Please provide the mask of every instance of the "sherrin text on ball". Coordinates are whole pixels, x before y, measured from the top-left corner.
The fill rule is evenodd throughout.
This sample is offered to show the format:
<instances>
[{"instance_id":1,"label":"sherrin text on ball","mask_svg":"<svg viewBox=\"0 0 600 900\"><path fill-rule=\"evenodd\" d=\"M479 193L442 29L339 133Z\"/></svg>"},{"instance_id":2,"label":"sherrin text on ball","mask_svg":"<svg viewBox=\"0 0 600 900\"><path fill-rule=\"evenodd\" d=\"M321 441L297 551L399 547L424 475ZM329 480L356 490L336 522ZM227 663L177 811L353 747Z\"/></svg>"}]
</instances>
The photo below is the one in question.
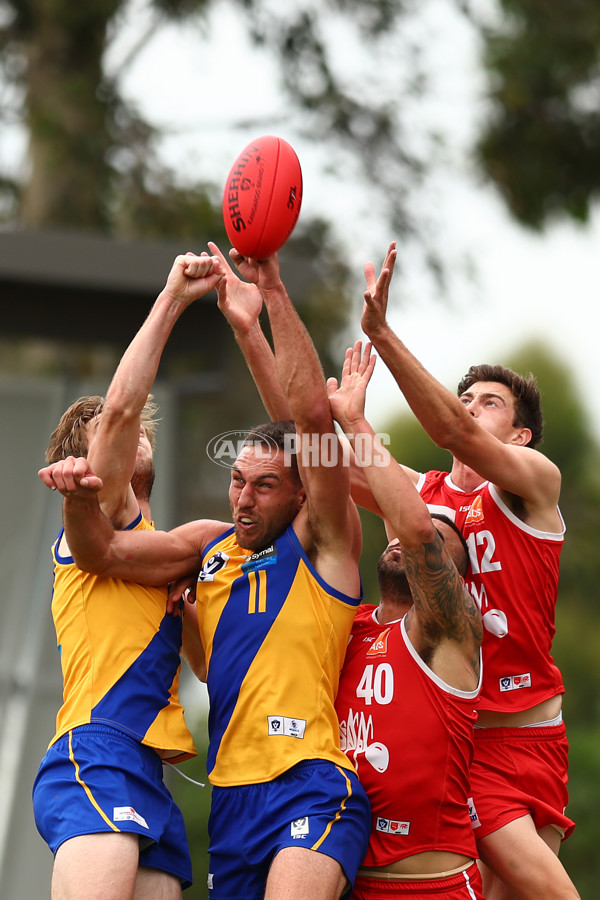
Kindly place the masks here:
<instances>
[{"instance_id":1,"label":"sherrin text on ball","mask_svg":"<svg viewBox=\"0 0 600 900\"><path fill-rule=\"evenodd\" d=\"M302 171L297 155L289 143L280 137L268 135L258 138L246 146L236 159L228 175L224 189L222 209L225 228L232 245L246 257L265 259L278 251L290 236L298 220L302 198Z\"/></svg>"}]
</instances>

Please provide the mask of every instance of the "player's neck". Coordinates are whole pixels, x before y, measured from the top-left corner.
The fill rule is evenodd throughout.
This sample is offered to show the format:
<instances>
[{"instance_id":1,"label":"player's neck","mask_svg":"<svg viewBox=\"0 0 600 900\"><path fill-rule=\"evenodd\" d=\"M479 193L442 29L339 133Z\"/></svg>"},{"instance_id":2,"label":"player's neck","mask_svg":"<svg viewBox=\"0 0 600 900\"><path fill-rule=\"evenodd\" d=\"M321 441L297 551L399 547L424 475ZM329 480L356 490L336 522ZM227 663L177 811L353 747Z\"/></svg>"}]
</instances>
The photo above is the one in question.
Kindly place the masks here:
<instances>
[{"instance_id":1,"label":"player's neck","mask_svg":"<svg viewBox=\"0 0 600 900\"><path fill-rule=\"evenodd\" d=\"M149 500L137 498L138 500L140 510L143 517L146 521L151 522L152 520L150 507Z\"/></svg>"},{"instance_id":2,"label":"player's neck","mask_svg":"<svg viewBox=\"0 0 600 900\"><path fill-rule=\"evenodd\" d=\"M486 479L472 469L455 458L452 465L451 474L452 481L457 487L466 492L474 490L484 484Z\"/></svg>"},{"instance_id":3,"label":"player's neck","mask_svg":"<svg viewBox=\"0 0 600 900\"><path fill-rule=\"evenodd\" d=\"M397 621L403 617L412 605L412 601L408 602L402 600L386 598L382 596L379 604L375 611L375 617L378 623L384 625Z\"/></svg>"}]
</instances>

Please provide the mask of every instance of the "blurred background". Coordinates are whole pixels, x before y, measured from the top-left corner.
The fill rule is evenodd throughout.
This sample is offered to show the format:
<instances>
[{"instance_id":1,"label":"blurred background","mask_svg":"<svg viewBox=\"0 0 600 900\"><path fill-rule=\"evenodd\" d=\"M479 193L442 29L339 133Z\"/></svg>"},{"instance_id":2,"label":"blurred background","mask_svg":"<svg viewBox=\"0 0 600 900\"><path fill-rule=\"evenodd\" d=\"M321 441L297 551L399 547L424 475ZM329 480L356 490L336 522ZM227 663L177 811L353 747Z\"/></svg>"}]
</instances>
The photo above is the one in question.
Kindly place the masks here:
<instances>
[{"instance_id":1,"label":"blurred background","mask_svg":"<svg viewBox=\"0 0 600 900\"><path fill-rule=\"evenodd\" d=\"M542 449L563 471L562 511L567 524L554 649L567 688L564 709L571 749L569 814L579 823L560 855L584 900L597 897L600 790L600 611L596 596L600 572L600 374L598 358L598 197L600 178L600 10L596 0L308 0L171 0L0 0L0 461L4 477L0 537L0 896L5 900L48 896L52 856L35 829L31 808L31 785L53 729L62 689L51 614L51 543L60 526L60 502L36 478L51 431L65 407L83 393L105 393L118 360L160 291L177 252L202 251L210 238L228 250L219 207L225 178L238 152L259 134L276 133L293 143L304 169L304 196L299 225L280 256L284 281L317 346L327 376L338 374L345 346L359 336L364 262L380 265L390 240L398 241L398 263L391 291L390 322L412 351L439 380L453 389L472 362L502 363L539 378L547 427ZM162 529L196 517L227 517L227 473L209 460L205 445L219 431L243 429L266 418L233 339L211 296L186 312L164 352L155 393L161 409L153 515ZM451 460L422 434L381 362L369 390L367 413L378 430L390 433L394 455L416 469L448 468ZM167 772L169 784L185 812L197 880L185 897L206 898L206 822L210 793ZM184 671L182 693L200 753L180 769L205 782L206 690ZM376 600L375 563L386 539L379 521L364 513L365 548L363 565L366 599Z\"/></svg>"}]
</instances>

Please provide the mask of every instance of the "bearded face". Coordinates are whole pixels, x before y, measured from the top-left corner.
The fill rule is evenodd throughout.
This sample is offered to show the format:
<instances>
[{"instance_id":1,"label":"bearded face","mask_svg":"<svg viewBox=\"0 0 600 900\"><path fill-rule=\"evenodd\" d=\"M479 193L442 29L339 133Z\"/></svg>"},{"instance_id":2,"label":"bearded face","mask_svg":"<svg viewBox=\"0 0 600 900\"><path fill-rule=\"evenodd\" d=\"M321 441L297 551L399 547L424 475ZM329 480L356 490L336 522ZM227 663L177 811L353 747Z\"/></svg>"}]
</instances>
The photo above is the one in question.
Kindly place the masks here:
<instances>
[{"instance_id":1,"label":"bearded face","mask_svg":"<svg viewBox=\"0 0 600 900\"><path fill-rule=\"evenodd\" d=\"M410 594L408 583L405 572L399 541L396 539L390 542L379 558L377 566L378 577L381 594L391 596L398 594L404 595L408 591Z\"/></svg>"},{"instance_id":2,"label":"bearded face","mask_svg":"<svg viewBox=\"0 0 600 900\"><path fill-rule=\"evenodd\" d=\"M149 501L155 477L155 467L152 457L138 457L132 478L131 485L138 501Z\"/></svg>"}]
</instances>

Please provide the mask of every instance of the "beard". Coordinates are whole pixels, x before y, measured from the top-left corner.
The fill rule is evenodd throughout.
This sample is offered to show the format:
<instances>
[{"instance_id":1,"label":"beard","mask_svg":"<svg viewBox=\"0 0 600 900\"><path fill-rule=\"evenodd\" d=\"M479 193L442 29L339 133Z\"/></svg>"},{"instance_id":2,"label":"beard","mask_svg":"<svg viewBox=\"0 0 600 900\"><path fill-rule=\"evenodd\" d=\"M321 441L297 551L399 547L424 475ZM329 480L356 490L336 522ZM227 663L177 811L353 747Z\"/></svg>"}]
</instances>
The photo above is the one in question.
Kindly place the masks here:
<instances>
[{"instance_id":1,"label":"beard","mask_svg":"<svg viewBox=\"0 0 600 900\"><path fill-rule=\"evenodd\" d=\"M153 460L150 458L138 460L131 481L131 486L138 501L149 501L155 477L155 468Z\"/></svg>"},{"instance_id":2,"label":"beard","mask_svg":"<svg viewBox=\"0 0 600 900\"><path fill-rule=\"evenodd\" d=\"M404 568L403 563L384 551L378 560L377 569L378 579L381 595L392 599L396 597L403 600L407 595L410 597L410 589Z\"/></svg>"},{"instance_id":3,"label":"beard","mask_svg":"<svg viewBox=\"0 0 600 900\"><path fill-rule=\"evenodd\" d=\"M237 517L241 510L230 504L237 543L243 548L256 552L272 545L286 530L292 523L299 511L297 500L292 500L281 508L259 517L256 522L256 527L251 533L237 526Z\"/></svg>"}]
</instances>

